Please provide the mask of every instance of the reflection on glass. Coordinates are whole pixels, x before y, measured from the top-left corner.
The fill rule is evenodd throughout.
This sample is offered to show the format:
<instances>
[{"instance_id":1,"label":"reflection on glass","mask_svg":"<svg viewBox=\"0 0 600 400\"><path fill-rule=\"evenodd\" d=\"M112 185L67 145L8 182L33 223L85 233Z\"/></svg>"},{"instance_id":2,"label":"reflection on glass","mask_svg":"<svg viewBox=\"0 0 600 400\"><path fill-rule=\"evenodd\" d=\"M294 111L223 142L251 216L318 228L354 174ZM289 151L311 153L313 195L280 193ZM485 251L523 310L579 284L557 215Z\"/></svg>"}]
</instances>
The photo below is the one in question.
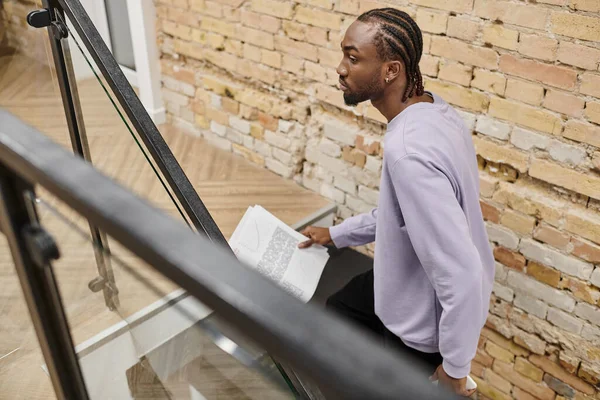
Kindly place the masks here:
<instances>
[{"instance_id":1,"label":"reflection on glass","mask_svg":"<svg viewBox=\"0 0 600 400\"><path fill-rule=\"evenodd\" d=\"M91 278L89 265L93 260L93 244L87 231L85 220L45 193L36 199L42 224L57 240L62 256L54 265L55 273L63 298L81 366L91 399L122 398L130 393L133 398L143 398L151 393L154 399L285 399L294 399L292 388L269 355L224 322L209 309L112 240L110 253L105 252L105 256L110 258L119 286L120 306L116 313L107 310L100 295L92 293L85 284Z\"/></svg>"},{"instance_id":2,"label":"reflection on glass","mask_svg":"<svg viewBox=\"0 0 600 400\"><path fill-rule=\"evenodd\" d=\"M112 52L115 58L119 64L134 70L136 69L134 58L134 52L131 35L127 2L122 0L104 0L110 33Z\"/></svg>"}]
</instances>

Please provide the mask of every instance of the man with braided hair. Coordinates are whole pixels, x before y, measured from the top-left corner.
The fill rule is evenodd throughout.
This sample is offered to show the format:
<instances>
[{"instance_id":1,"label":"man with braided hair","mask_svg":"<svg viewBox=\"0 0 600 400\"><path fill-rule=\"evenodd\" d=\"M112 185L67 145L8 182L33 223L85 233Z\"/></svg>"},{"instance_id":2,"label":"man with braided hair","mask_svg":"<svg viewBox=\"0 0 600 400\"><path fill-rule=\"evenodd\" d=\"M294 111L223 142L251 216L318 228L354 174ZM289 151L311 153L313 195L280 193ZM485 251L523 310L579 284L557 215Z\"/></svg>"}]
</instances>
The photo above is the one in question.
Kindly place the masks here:
<instances>
[{"instance_id":1,"label":"man with braided hair","mask_svg":"<svg viewBox=\"0 0 600 400\"><path fill-rule=\"evenodd\" d=\"M346 104L354 106L369 99L388 121L384 144L384 153L378 207L369 213L355 216L332 228L309 227L302 232L310 239L299 245L306 248L314 243L333 244L338 247L355 246L376 242L373 270L354 278L341 290L328 299L328 307L382 337L385 344L418 357L434 379L465 397L473 393L465 387L481 331L487 317L495 270L495 265L479 203L479 175L471 134L456 111L437 95L425 91L419 67L423 44L421 30L408 14L390 7L365 12L349 27L341 44L343 57L337 69Z\"/></svg>"}]
</instances>

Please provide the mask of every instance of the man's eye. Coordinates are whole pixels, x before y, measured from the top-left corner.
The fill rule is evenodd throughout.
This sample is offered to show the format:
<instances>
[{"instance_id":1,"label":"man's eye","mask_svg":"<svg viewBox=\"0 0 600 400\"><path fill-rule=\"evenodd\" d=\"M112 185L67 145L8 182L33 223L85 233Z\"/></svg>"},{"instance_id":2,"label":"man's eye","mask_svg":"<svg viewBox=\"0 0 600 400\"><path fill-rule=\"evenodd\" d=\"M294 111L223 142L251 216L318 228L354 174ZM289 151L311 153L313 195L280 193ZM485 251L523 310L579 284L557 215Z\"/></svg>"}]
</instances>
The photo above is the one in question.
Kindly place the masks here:
<instances>
[{"instance_id":1,"label":"man's eye","mask_svg":"<svg viewBox=\"0 0 600 400\"><path fill-rule=\"evenodd\" d=\"M356 63L357 61L357 59L355 57L351 56L349 58L352 63Z\"/></svg>"}]
</instances>

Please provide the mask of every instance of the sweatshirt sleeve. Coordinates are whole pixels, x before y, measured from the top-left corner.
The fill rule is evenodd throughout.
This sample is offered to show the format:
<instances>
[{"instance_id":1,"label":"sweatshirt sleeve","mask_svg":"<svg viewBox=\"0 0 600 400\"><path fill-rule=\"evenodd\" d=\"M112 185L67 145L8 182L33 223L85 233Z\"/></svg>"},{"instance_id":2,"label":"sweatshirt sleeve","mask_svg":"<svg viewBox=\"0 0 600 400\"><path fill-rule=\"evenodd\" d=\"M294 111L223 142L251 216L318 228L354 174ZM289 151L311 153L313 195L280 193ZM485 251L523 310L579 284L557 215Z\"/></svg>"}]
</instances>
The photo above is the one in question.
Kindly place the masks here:
<instances>
[{"instance_id":1,"label":"sweatshirt sleeve","mask_svg":"<svg viewBox=\"0 0 600 400\"><path fill-rule=\"evenodd\" d=\"M345 221L338 225L329 228L332 240L337 248L341 248L351 246L358 246L370 243L375 241L376 224L377 214L377 208L374 208L371 212L357 215L346 219Z\"/></svg>"},{"instance_id":2,"label":"sweatshirt sleeve","mask_svg":"<svg viewBox=\"0 0 600 400\"><path fill-rule=\"evenodd\" d=\"M426 160L419 155L409 154L397 161L393 167L391 174L395 191L411 243L435 290L442 307L441 318L439 324L439 346L443 361L443 367L447 374L455 378L463 378L469 374L471 361L475 355L481 328L480 324L482 303L482 263L478 252L471 238L468 222L456 196L448 176L431 162Z\"/></svg>"}]
</instances>

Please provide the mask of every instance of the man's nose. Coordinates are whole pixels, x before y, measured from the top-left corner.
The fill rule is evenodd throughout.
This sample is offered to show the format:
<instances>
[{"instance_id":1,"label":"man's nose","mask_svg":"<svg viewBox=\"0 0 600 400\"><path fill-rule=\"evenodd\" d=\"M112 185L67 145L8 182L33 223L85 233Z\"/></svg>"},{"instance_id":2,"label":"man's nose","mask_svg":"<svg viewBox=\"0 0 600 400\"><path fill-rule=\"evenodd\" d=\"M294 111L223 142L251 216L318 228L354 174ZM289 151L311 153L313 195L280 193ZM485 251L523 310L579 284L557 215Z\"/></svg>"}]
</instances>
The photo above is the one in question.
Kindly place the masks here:
<instances>
[{"instance_id":1,"label":"man's nose","mask_svg":"<svg viewBox=\"0 0 600 400\"><path fill-rule=\"evenodd\" d=\"M347 72L347 68L343 65L343 60L338 66L336 69L337 74L343 77L347 76L348 70Z\"/></svg>"}]
</instances>

